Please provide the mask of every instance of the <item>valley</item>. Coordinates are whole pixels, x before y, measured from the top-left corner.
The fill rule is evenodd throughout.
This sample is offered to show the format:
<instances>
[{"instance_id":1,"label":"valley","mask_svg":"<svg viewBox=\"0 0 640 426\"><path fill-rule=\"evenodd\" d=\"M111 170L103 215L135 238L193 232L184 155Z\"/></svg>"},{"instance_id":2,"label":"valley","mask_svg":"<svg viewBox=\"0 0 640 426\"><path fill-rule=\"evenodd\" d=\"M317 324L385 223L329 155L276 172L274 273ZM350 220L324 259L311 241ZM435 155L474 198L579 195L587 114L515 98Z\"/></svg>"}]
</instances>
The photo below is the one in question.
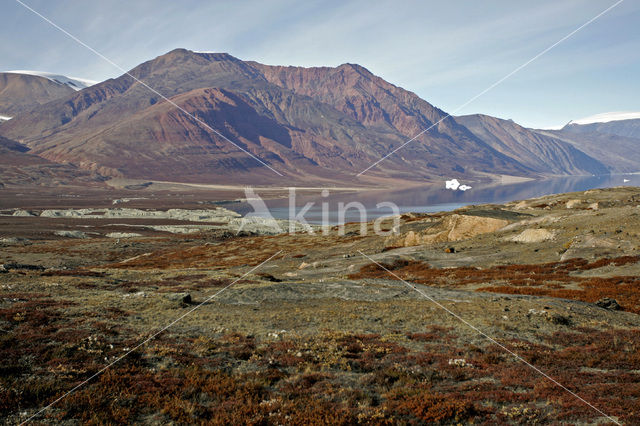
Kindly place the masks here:
<instances>
[{"instance_id":1,"label":"valley","mask_svg":"<svg viewBox=\"0 0 640 426\"><path fill-rule=\"evenodd\" d=\"M302 232L268 235L259 229L238 232L220 227L185 234L153 230L152 226L219 225L229 213L222 207L202 206L202 192L157 200L140 199L114 205L111 198L100 203L90 197L30 200L30 208L7 207L0 219L3 228L0 318L3 365L0 414L7 423L21 423L84 380L91 380L34 419L50 423L93 422L241 422L322 423L499 422L583 423L636 422L640 389L637 385L640 297L637 280L640 269L640 191L632 186L539 197L502 204L471 205L451 212L402 214L398 231L387 237L374 234L370 222L364 235L358 222L332 228L327 234ZM521 361L530 363L598 408L601 414ZM86 232L83 238L55 234L60 230ZM101 217L69 215L84 208ZM32 216L7 214L28 210Z\"/></svg>"},{"instance_id":2,"label":"valley","mask_svg":"<svg viewBox=\"0 0 640 426\"><path fill-rule=\"evenodd\" d=\"M358 424L637 424L640 414L640 114L628 111L598 114L545 129L529 128L509 119L478 113L452 114L380 75L409 78L386 63L375 73L364 66L332 57L329 62L299 60L315 66L271 65L225 53L175 48L172 42L136 53L136 62L101 81L22 69L0 74L0 424L253 424L257 425ZM517 90L507 96L533 116L531 104ZM420 93L440 92L425 71ZM558 112L556 91L547 89L546 106ZM217 15L205 27L228 30ZM58 48L42 56L44 64L55 62ZM133 34L144 19L122 33ZM86 20L99 28L101 18Z\"/></svg>"}]
</instances>

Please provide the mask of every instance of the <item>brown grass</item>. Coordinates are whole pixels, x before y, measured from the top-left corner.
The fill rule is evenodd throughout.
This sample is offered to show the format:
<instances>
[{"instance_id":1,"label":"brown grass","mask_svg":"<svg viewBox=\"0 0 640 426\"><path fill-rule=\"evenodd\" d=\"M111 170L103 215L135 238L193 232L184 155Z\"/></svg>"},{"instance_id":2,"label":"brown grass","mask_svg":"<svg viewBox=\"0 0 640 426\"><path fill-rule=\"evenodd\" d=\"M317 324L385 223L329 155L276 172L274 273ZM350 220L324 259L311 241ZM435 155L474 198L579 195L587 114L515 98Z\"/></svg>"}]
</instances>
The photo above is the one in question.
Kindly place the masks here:
<instances>
[{"instance_id":1,"label":"brown grass","mask_svg":"<svg viewBox=\"0 0 640 426\"><path fill-rule=\"evenodd\" d=\"M640 262L640 256L624 256L615 258L605 258L592 262L578 258L565 261L530 265L526 264L502 265L483 269L472 267L465 267L441 269L435 268L423 262L400 260L383 266L404 280L427 285L443 287L457 287L484 284L478 291L485 291L501 293L557 297L584 301L593 303L602 298L607 297L616 299L625 311L640 313L640 277L629 276L609 277L583 277L572 275L572 273L591 270L610 265L621 266ZM359 272L349 275L352 279L373 278L394 279L394 276L374 263L361 268ZM579 286L580 289L566 288Z\"/></svg>"},{"instance_id":2,"label":"brown grass","mask_svg":"<svg viewBox=\"0 0 640 426\"><path fill-rule=\"evenodd\" d=\"M218 338L179 339L163 338L140 353L135 352L44 414L44 421L120 424L136 422L242 424L339 424L506 423L578 423L592 420L596 415L593 410L495 346L482 347L457 343L446 328L428 327L405 337L326 332L316 336L265 342L244 334L230 333ZM640 385L634 372L640 363L640 330L598 331L583 329L548 336L543 344L514 340L503 343L604 411L630 424L640 421ZM4 336L0 341L0 355L6 360L0 370L0 417L43 406L101 367L101 358L111 355L105 345L107 337L90 338L78 332L58 335L49 328L49 340L26 340ZM469 365L464 367L449 364L451 358L465 358ZM22 364L24 359L36 353L39 363ZM50 304L44 312L51 319L58 307ZM94 322L93 329L110 330L107 324ZM161 357L169 367L157 368L155 362ZM35 323L21 330L34 333Z\"/></svg>"}]
</instances>

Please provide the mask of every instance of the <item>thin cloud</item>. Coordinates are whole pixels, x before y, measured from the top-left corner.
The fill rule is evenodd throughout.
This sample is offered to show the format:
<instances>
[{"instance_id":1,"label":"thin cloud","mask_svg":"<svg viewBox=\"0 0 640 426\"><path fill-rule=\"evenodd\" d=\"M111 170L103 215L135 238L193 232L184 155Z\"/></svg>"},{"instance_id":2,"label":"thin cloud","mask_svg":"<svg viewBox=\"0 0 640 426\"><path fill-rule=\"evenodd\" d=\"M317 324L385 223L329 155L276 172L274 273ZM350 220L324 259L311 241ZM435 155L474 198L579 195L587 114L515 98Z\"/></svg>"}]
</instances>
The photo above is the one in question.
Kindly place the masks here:
<instances>
[{"instance_id":1,"label":"thin cloud","mask_svg":"<svg viewBox=\"0 0 640 426\"><path fill-rule=\"evenodd\" d=\"M444 110L454 108L463 99L553 40L611 2L605 1L545 1L534 3L503 1L437 3L433 2L299 2L280 0L269 2L200 2L193 0L182 2L160 0L85 2L76 1L56 2L33 0L33 5L128 69L177 47L199 50L225 51L240 58L271 64L310 66L335 66L345 62L359 63L392 83L412 91ZM628 103L640 95L632 78L640 69L638 49L640 4L626 2L571 42L545 56L501 90L509 90L527 81L531 86L528 90L518 86L518 96L497 106L503 116L526 117L523 105L529 110L545 110L550 125L555 124L560 113L582 115L576 105L570 105L572 94L590 84L572 76L590 70L606 75L620 73L619 67L627 70L619 79L627 79L630 89L620 97L618 109L629 109ZM7 4L0 19L0 36L11 41L0 46L1 67L7 69L37 69L93 79L103 79L119 76L119 71L82 51L11 4ZM568 99L550 106L534 102L541 90ZM495 109L489 98L474 105L477 109L486 111Z\"/></svg>"}]
</instances>

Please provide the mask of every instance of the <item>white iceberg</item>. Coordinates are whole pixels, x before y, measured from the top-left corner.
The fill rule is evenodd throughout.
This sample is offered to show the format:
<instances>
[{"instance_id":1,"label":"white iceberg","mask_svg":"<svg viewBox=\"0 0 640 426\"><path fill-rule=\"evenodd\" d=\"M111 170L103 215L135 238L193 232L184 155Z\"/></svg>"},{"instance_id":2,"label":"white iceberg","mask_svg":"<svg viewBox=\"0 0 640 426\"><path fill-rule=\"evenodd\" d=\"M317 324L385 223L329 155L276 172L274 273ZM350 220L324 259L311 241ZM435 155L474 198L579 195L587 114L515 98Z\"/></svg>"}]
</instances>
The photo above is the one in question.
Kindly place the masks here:
<instances>
[{"instance_id":1,"label":"white iceberg","mask_svg":"<svg viewBox=\"0 0 640 426\"><path fill-rule=\"evenodd\" d=\"M445 188L448 189L457 190L460 185L459 181L457 179L453 179L451 180L447 180L445 183Z\"/></svg>"},{"instance_id":2,"label":"white iceberg","mask_svg":"<svg viewBox=\"0 0 640 426\"><path fill-rule=\"evenodd\" d=\"M464 184L460 184L460 182L456 179L450 179L452 180L447 180L445 183L445 188L448 189L455 191L457 190L464 191L471 189L472 187L468 185Z\"/></svg>"}]
</instances>

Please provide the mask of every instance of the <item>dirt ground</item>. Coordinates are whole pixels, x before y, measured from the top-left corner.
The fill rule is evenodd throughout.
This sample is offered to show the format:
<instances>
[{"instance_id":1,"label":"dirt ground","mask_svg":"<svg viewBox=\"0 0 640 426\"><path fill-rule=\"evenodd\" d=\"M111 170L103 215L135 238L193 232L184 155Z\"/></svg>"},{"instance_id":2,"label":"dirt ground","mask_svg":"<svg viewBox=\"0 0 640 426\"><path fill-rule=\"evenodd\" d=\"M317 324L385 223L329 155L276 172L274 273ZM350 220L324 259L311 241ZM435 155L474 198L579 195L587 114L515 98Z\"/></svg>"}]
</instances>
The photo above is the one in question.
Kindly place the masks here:
<instances>
[{"instance_id":1,"label":"dirt ground","mask_svg":"<svg viewBox=\"0 0 640 426\"><path fill-rule=\"evenodd\" d=\"M0 216L0 353L0 417L8 425L24 422L66 424L89 423L412 424L505 423L636 424L640 417L640 189L627 187L557 195L499 205L469 206L450 213L403 215L397 234L387 237L359 233L360 224L348 224L343 232L335 227L329 234L262 235L208 231L183 236L143 228L139 237L114 239L90 234L84 240L55 236L55 230L99 229L129 233L132 225L145 225L145 219L82 219ZM96 193L83 196L81 203L34 197L26 204L35 213L45 208L104 207L125 194L105 198ZM132 205L141 208L204 208L195 193L171 203L164 198ZM2 208L26 207L24 203Z\"/></svg>"}]
</instances>

